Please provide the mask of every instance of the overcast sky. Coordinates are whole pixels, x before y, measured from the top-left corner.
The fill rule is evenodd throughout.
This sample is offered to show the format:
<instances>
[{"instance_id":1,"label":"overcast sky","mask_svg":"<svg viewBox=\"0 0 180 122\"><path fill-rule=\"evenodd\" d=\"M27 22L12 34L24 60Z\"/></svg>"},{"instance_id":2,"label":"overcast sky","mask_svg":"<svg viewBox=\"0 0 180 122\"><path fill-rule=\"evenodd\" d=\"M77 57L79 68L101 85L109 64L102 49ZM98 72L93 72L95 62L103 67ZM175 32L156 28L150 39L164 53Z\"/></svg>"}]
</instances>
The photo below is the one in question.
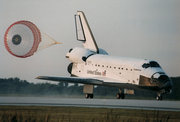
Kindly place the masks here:
<instances>
[{"instance_id":1,"label":"overcast sky","mask_svg":"<svg viewBox=\"0 0 180 122\"><path fill-rule=\"evenodd\" d=\"M157 60L169 76L180 76L180 0L0 0L0 78L18 77L32 82L37 80L33 79L39 75L60 76L70 76L67 72L67 67L70 62L65 57L66 53L70 48L81 45L76 39L74 20L74 15L77 10L84 11L99 47L105 49L110 55L128 57ZM4 46L4 34L7 28L14 22L21 20L28 20L37 25L41 32L46 33L58 41L64 43L61 45L57 45L43 50L36 53L32 56L24 59L15 57L7 52Z\"/></svg>"}]
</instances>

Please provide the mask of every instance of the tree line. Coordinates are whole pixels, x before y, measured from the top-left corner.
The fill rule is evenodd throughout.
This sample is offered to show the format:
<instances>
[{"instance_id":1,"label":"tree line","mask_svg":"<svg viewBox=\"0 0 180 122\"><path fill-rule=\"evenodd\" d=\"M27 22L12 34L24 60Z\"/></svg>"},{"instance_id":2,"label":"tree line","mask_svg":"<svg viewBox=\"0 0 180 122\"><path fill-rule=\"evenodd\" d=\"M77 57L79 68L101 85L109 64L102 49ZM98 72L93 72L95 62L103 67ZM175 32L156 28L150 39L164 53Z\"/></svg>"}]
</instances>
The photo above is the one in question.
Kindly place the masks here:
<instances>
[{"instance_id":1,"label":"tree line","mask_svg":"<svg viewBox=\"0 0 180 122\"><path fill-rule=\"evenodd\" d=\"M58 95L59 96L63 95L76 96L83 96L83 86L78 84L70 85L69 86L67 82L60 82L59 84L41 83L36 84L28 82L29 81L24 80L20 80L20 79L16 77L17 78L12 78L4 79L0 78L0 95L17 95L28 96L26 95L35 96L54 96ZM107 97L111 98L114 97L114 99L117 92L118 92L118 88L112 87L97 86L94 88L94 92L95 96L107 98ZM179 90L180 84L180 77L173 77L172 80L174 85L172 94L170 95L165 95L165 99L180 100L180 88ZM132 99L130 98L147 99L153 99L156 95L157 94L152 92L145 90L141 91L135 91L135 95L126 95L127 98Z\"/></svg>"}]
</instances>

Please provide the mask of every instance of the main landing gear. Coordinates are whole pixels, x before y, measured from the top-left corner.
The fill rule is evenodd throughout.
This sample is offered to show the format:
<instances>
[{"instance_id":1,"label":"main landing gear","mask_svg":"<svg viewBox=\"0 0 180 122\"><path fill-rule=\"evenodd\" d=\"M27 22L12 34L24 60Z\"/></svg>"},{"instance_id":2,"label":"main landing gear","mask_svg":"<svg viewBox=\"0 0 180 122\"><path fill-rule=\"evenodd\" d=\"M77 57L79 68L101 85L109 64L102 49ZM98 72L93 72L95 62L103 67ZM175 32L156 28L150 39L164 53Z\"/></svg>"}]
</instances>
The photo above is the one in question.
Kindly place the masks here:
<instances>
[{"instance_id":1,"label":"main landing gear","mask_svg":"<svg viewBox=\"0 0 180 122\"><path fill-rule=\"evenodd\" d=\"M125 98L125 94L123 93L117 93L116 96L117 99L124 99Z\"/></svg>"},{"instance_id":2,"label":"main landing gear","mask_svg":"<svg viewBox=\"0 0 180 122\"><path fill-rule=\"evenodd\" d=\"M94 95L92 94L85 94L85 98L88 99L88 98L93 99Z\"/></svg>"},{"instance_id":3,"label":"main landing gear","mask_svg":"<svg viewBox=\"0 0 180 122\"><path fill-rule=\"evenodd\" d=\"M83 88L83 93L85 94L85 98L88 99L88 98L93 99L94 95L93 94L93 90L94 86L92 85L84 85Z\"/></svg>"},{"instance_id":4,"label":"main landing gear","mask_svg":"<svg viewBox=\"0 0 180 122\"><path fill-rule=\"evenodd\" d=\"M125 97L124 90L123 92L120 88L119 90L119 93L116 94L116 98L119 99L124 99Z\"/></svg>"}]
</instances>

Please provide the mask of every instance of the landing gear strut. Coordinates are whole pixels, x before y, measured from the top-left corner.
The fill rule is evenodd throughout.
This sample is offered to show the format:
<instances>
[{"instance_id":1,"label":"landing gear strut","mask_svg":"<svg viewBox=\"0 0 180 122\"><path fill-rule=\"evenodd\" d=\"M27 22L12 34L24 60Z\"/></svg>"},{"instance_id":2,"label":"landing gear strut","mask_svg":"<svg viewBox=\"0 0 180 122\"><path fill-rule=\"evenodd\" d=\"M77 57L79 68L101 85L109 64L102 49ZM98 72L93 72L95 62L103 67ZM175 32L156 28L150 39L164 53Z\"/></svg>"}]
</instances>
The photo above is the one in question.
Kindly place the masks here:
<instances>
[{"instance_id":1,"label":"landing gear strut","mask_svg":"<svg viewBox=\"0 0 180 122\"><path fill-rule=\"evenodd\" d=\"M125 97L124 91L123 93L121 90L122 89L119 89L119 93L116 94L116 98L119 99L124 99Z\"/></svg>"}]
</instances>

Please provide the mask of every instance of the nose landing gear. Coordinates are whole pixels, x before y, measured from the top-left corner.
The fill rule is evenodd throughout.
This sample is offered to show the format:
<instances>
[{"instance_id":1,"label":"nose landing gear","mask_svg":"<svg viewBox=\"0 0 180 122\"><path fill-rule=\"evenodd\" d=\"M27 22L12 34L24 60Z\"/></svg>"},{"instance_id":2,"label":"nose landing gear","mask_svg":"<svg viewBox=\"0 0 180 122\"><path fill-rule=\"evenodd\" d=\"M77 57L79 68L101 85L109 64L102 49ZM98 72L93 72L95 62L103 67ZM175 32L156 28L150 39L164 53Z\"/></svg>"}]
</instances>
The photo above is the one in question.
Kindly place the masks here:
<instances>
[{"instance_id":1,"label":"nose landing gear","mask_svg":"<svg viewBox=\"0 0 180 122\"><path fill-rule=\"evenodd\" d=\"M162 101L162 94L158 93L157 98L156 96L156 100L160 101L161 99Z\"/></svg>"},{"instance_id":2,"label":"nose landing gear","mask_svg":"<svg viewBox=\"0 0 180 122\"><path fill-rule=\"evenodd\" d=\"M163 90L160 90L157 94L156 100L161 101L163 99L162 96L162 95L166 93L165 89L161 89Z\"/></svg>"}]
</instances>

